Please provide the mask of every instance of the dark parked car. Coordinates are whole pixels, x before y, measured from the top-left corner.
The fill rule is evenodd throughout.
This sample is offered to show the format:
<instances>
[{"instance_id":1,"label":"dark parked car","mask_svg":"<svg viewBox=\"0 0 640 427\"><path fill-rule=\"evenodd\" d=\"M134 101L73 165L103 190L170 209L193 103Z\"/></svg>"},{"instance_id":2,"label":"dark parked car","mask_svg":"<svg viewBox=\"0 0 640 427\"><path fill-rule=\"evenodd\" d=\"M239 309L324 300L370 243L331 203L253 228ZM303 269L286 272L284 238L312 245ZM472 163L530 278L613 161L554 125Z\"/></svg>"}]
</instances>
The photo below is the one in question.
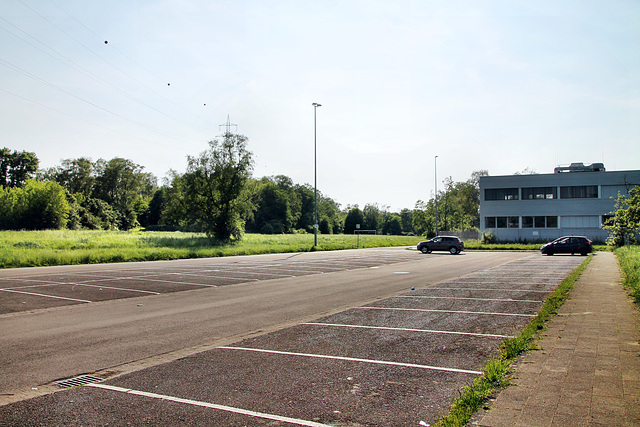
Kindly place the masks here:
<instances>
[{"instance_id":1,"label":"dark parked car","mask_svg":"<svg viewBox=\"0 0 640 427\"><path fill-rule=\"evenodd\" d=\"M540 250L542 254L553 255L556 253L570 253L572 254L579 253L584 256L593 251L591 240L583 236L564 236L542 246Z\"/></svg>"},{"instance_id":2,"label":"dark parked car","mask_svg":"<svg viewBox=\"0 0 640 427\"><path fill-rule=\"evenodd\" d=\"M420 242L417 246L417 249L423 253L430 253L433 251L447 251L453 254L457 254L464 250L464 244L458 237L452 236L439 236L427 241Z\"/></svg>"}]
</instances>

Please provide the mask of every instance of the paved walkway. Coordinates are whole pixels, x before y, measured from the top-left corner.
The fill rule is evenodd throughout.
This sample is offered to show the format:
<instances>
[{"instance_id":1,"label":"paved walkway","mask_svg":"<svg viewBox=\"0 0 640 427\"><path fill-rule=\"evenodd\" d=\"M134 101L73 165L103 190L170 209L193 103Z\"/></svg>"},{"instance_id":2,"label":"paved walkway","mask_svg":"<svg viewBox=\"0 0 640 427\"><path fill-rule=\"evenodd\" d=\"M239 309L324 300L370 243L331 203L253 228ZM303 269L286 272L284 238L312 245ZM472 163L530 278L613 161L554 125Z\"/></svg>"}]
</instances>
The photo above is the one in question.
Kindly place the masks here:
<instances>
[{"instance_id":1,"label":"paved walkway","mask_svg":"<svg viewBox=\"0 0 640 427\"><path fill-rule=\"evenodd\" d=\"M572 290L570 297L549 324L538 343L539 350L529 352L517 365L512 385L502 391L483 417L472 424L483 426L640 426L640 352L639 337L640 315L620 283L620 275L615 257L611 252L598 252Z\"/></svg>"}]
</instances>

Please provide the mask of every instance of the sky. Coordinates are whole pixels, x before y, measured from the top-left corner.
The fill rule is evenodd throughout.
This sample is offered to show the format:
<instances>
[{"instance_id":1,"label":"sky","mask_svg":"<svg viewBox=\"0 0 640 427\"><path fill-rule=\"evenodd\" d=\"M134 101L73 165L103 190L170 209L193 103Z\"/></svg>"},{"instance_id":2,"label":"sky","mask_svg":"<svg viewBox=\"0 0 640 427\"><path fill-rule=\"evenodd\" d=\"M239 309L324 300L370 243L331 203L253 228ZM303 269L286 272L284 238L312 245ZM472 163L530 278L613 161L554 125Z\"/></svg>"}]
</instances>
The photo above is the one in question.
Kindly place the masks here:
<instances>
[{"instance_id":1,"label":"sky","mask_svg":"<svg viewBox=\"0 0 640 427\"><path fill-rule=\"evenodd\" d=\"M557 164L603 162L608 170L640 169L640 4L635 0L525 0L339 0L107 0L3 0L0 12L0 147L35 152L42 168L57 166L64 159L121 157L132 160L162 180L169 170L185 172L188 157L202 153L226 128L246 136L255 162L253 177L285 175L298 184L314 184L314 161L318 190L343 206L375 204L395 212L433 197L435 185L442 191L444 180L466 181L474 171L487 170L490 175L507 175L526 170L549 174Z\"/></svg>"}]
</instances>

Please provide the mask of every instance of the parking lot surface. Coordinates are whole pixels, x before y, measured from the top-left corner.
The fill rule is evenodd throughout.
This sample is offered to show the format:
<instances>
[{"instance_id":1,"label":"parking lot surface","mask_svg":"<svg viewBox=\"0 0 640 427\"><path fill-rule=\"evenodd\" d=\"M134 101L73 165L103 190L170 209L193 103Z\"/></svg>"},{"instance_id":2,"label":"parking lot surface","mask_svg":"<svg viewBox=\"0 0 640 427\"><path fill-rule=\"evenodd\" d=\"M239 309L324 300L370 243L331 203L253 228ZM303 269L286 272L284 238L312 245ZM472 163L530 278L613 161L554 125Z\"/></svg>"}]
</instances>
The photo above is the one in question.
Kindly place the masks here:
<instances>
[{"instance_id":1,"label":"parking lot surface","mask_svg":"<svg viewBox=\"0 0 640 427\"><path fill-rule=\"evenodd\" d=\"M291 254L271 256L240 257L213 259L116 264L95 266L90 265L6 270L0 271L0 314L17 312L119 299L139 297L268 280L288 278L366 268L376 268L381 266L420 259L417 252L402 250L374 250L368 252L348 251L325 253L318 257L312 257L307 254Z\"/></svg>"},{"instance_id":2,"label":"parking lot surface","mask_svg":"<svg viewBox=\"0 0 640 427\"><path fill-rule=\"evenodd\" d=\"M224 270L225 279L249 272L264 277L268 274L309 275L321 268L329 274L312 278L324 282L334 282L333 293L343 292L350 286L357 287L364 273L379 268L384 280L401 280L406 290L383 298L365 298L366 303L346 307L326 315L295 322L286 327L232 342L145 369L121 374L116 366L95 372L96 380L87 385L0 406L0 420L6 425L266 425L403 426L431 424L447 411L460 388L479 376L484 363L495 354L502 339L515 335L530 321L550 293L585 258L568 256L544 257L529 254L519 255L469 273L464 272L464 263L487 255L466 254L457 256L380 251L381 259L395 259L388 268L368 255L349 275L341 271L356 263L339 255L329 262L311 266L307 263L265 261L240 265L240 269ZM178 276L181 282L194 275L205 277L224 269L204 266L182 270L153 270L153 280L168 280L167 274ZM446 280L432 280L426 275L415 277L414 271L427 271L433 277L438 277L437 269L457 268L460 274ZM149 270L142 272L134 269L122 274L126 277L151 277ZM64 283L59 276L52 283Z\"/></svg>"}]
</instances>

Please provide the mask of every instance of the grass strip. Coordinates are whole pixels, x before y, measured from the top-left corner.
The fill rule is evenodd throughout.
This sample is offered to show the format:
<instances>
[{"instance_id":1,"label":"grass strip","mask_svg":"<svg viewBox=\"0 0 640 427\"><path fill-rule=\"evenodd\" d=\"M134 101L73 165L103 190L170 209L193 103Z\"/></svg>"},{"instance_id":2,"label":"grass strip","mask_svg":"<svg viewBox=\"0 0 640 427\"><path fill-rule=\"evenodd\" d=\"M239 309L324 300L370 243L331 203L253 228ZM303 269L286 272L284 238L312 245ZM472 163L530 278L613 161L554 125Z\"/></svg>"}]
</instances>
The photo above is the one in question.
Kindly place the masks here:
<instances>
[{"instance_id":1,"label":"grass strip","mask_svg":"<svg viewBox=\"0 0 640 427\"><path fill-rule=\"evenodd\" d=\"M0 231L0 268L5 268L124 262L218 257L227 256L302 252L349 249L367 247L415 246L420 239L418 237L371 235L318 235L318 246L314 246L314 236L309 234L272 235L246 234L241 241L230 244L214 244L202 233L129 231L52 230L40 231Z\"/></svg>"},{"instance_id":2,"label":"grass strip","mask_svg":"<svg viewBox=\"0 0 640 427\"><path fill-rule=\"evenodd\" d=\"M452 404L449 413L438 420L435 426L442 427L465 426L475 412L483 406L494 390L508 385L508 375L517 356L531 349L534 340L538 333L545 328L548 321L556 314L558 309L562 306L576 283L592 259L593 255L591 255L566 278L560 284L556 289L545 301L540 311L516 337L505 339L500 346L500 355L489 360L482 369L483 375L475 379L471 385L463 387L458 398Z\"/></svg>"},{"instance_id":3,"label":"grass strip","mask_svg":"<svg viewBox=\"0 0 640 427\"><path fill-rule=\"evenodd\" d=\"M640 306L640 247L636 246L629 247L623 247L617 248L614 252L618 260L619 265L623 271L624 275L622 283L628 289L636 304Z\"/></svg>"}]
</instances>

